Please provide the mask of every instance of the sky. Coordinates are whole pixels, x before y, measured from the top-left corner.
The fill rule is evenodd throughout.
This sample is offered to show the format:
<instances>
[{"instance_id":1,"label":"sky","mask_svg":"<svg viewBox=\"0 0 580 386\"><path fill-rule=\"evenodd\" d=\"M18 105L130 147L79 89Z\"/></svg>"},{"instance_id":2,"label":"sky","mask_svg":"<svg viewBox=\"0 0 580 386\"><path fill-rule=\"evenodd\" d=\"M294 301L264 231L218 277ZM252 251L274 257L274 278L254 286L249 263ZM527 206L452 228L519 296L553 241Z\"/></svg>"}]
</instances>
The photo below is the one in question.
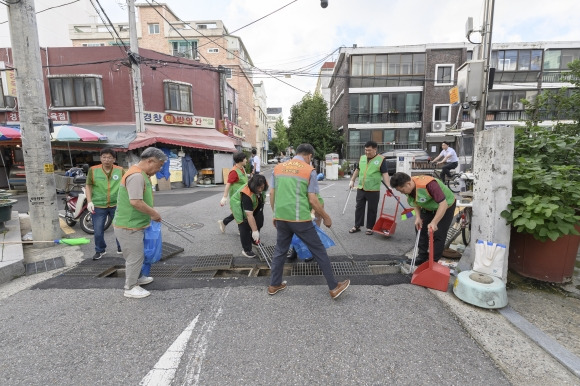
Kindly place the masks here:
<instances>
[{"instance_id":1,"label":"sky","mask_svg":"<svg viewBox=\"0 0 580 386\"><path fill-rule=\"evenodd\" d=\"M361 47L434 43L465 43L465 23L468 17L473 17L475 27L482 25L484 0L469 0L461 2L446 0L328 0L329 6L323 10L318 0L165 0L165 4L183 21L222 20L230 33L282 7L286 7L261 20L234 33L243 40L255 67L266 72L280 72L306 68L301 76L275 78L264 74L255 77L254 83L264 82L268 107L282 107L284 118L288 119L291 106L299 102L306 92L313 92L316 85L316 76L323 61L335 61L340 46L351 47L354 43ZM507 42L564 41L580 40L580 0L556 0L548 3L538 0L496 0L492 38L493 43ZM88 0L79 0L71 4L37 13L37 21L41 46L71 46L68 37L68 24L94 22L94 12ZM126 22L128 18L123 0L99 0L112 22ZM8 26L5 7L0 7L0 47L10 46ZM75 0L36 0L34 4L37 12ZM479 41L479 34L473 34L472 41Z\"/></svg>"}]
</instances>

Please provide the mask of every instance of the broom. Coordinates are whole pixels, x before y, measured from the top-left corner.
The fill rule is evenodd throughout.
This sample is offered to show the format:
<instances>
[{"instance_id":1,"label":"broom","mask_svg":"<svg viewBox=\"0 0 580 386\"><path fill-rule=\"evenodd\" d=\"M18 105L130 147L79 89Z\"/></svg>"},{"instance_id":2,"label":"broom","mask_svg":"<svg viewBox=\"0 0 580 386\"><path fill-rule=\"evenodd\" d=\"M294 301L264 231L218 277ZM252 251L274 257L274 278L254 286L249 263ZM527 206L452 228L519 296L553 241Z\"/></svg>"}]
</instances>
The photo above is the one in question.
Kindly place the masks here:
<instances>
[{"instance_id":1,"label":"broom","mask_svg":"<svg viewBox=\"0 0 580 386\"><path fill-rule=\"evenodd\" d=\"M89 244L91 239L83 238L73 238L71 239L60 239L49 241L36 241L32 240L28 241L8 241L0 242L0 244L24 244L43 243L66 244L71 246Z\"/></svg>"},{"instance_id":2,"label":"broom","mask_svg":"<svg viewBox=\"0 0 580 386\"><path fill-rule=\"evenodd\" d=\"M406 208L401 202L398 196L396 196L392 190L387 186L385 182L381 180L381 181L386 188L392 195L397 200L398 204L402 207L403 211L401 215L401 220L405 220L412 217L416 215L414 208Z\"/></svg>"}]
</instances>

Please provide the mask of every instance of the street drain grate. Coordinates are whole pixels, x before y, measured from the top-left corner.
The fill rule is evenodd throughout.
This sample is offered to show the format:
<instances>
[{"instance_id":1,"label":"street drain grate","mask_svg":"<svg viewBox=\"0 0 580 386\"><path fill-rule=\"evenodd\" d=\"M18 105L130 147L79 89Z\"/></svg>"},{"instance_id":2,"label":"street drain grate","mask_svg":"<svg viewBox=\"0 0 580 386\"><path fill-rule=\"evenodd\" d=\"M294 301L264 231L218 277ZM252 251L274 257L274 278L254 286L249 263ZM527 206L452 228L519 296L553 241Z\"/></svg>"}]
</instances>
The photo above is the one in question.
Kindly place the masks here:
<instances>
[{"instance_id":1,"label":"street drain grate","mask_svg":"<svg viewBox=\"0 0 580 386\"><path fill-rule=\"evenodd\" d=\"M153 264L151 267L150 275L148 276L159 277L173 277L173 275L182 267L179 265L167 265Z\"/></svg>"},{"instance_id":2,"label":"street drain grate","mask_svg":"<svg viewBox=\"0 0 580 386\"><path fill-rule=\"evenodd\" d=\"M270 261L271 261L272 258L274 253L275 246L266 246L262 244L262 248ZM261 251L259 247L258 250L259 261L265 262L264 256L263 256Z\"/></svg>"},{"instance_id":3,"label":"street drain grate","mask_svg":"<svg viewBox=\"0 0 580 386\"><path fill-rule=\"evenodd\" d=\"M191 267L187 267L187 271L182 272L183 275L184 276L177 276L177 274L173 277L190 277L200 279L211 279L217 274L218 270L204 271L200 271L198 272L192 271ZM178 274L181 273L181 272L178 272Z\"/></svg>"},{"instance_id":4,"label":"street drain grate","mask_svg":"<svg viewBox=\"0 0 580 386\"><path fill-rule=\"evenodd\" d=\"M340 276L349 275L371 275L372 271L367 263L361 262L352 263L350 262L331 262L331 265L334 275ZM291 276L319 276L323 274L316 262L312 262L310 263L295 263L292 267Z\"/></svg>"},{"instance_id":5,"label":"street drain grate","mask_svg":"<svg viewBox=\"0 0 580 386\"><path fill-rule=\"evenodd\" d=\"M63 273L64 276L74 276L95 277L101 275L105 271L109 269L109 267L101 266L78 266L74 268Z\"/></svg>"},{"instance_id":6,"label":"street drain grate","mask_svg":"<svg viewBox=\"0 0 580 386\"><path fill-rule=\"evenodd\" d=\"M26 264L26 268L25 273L26 276L34 274L53 270L65 267L64 257L58 257L31 263Z\"/></svg>"},{"instance_id":7,"label":"street drain grate","mask_svg":"<svg viewBox=\"0 0 580 386\"><path fill-rule=\"evenodd\" d=\"M174 256L184 251L184 248L165 242L162 242L162 253L161 260L164 260Z\"/></svg>"},{"instance_id":8,"label":"street drain grate","mask_svg":"<svg viewBox=\"0 0 580 386\"><path fill-rule=\"evenodd\" d=\"M192 271L222 270L231 268L232 263L233 259L233 255L229 254L230 255L223 255L203 256L195 257L193 262L191 266Z\"/></svg>"}]
</instances>

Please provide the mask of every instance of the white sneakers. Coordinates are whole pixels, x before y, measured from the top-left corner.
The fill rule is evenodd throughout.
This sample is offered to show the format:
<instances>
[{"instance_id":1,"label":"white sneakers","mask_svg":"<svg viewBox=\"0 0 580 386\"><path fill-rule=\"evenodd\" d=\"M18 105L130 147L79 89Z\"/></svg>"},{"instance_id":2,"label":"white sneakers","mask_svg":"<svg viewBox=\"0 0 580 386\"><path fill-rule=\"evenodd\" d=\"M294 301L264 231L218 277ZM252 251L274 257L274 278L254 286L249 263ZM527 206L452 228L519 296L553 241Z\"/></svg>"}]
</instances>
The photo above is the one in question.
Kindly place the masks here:
<instances>
[{"instance_id":1,"label":"white sneakers","mask_svg":"<svg viewBox=\"0 0 580 386\"><path fill-rule=\"evenodd\" d=\"M150 295L150 292L144 289L138 285L137 285L132 288L132 289L124 291L124 296L130 298L144 298Z\"/></svg>"},{"instance_id":2,"label":"white sneakers","mask_svg":"<svg viewBox=\"0 0 580 386\"><path fill-rule=\"evenodd\" d=\"M145 285L150 283L153 282L153 278L151 277L146 276L142 276L138 278L137 285Z\"/></svg>"},{"instance_id":3,"label":"white sneakers","mask_svg":"<svg viewBox=\"0 0 580 386\"><path fill-rule=\"evenodd\" d=\"M218 223L221 233L225 233L225 225L223 221L224 220L218 220Z\"/></svg>"}]
</instances>

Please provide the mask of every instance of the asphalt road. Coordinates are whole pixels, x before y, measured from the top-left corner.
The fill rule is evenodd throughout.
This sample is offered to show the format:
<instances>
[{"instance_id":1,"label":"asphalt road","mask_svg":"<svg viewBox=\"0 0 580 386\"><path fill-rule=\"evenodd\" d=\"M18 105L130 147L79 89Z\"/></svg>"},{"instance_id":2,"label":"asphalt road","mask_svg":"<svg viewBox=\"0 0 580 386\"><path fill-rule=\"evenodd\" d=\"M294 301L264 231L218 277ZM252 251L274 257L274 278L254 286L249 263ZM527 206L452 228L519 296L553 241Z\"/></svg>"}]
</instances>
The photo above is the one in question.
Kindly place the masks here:
<instances>
[{"instance_id":1,"label":"asphalt road","mask_svg":"<svg viewBox=\"0 0 580 386\"><path fill-rule=\"evenodd\" d=\"M0 384L5 385L138 385L262 385L281 384L296 385L438 384L509 385L504 375L470 336L450 311L426 289L409 284L404 275L393 275L401 280L385 280L380 283L367 283L359 276L352 276L353 285L337 300L331 299L321 277L301 278L287 275L288 289L274 296L267 296L268 277L205 279L184 279L186 286L171 278L159 277L149 286L153 295L144 299L125 299L122 294L122 278L80 278L68 286L64 276L48 273L52 278L0 300ZM175 233L164 231L164 241L183 247L185 251L166 262L189 262L206 255L231 254L237 264L252 264L253 260L242 257L239 236L231 224L222 235L215 222L229 213L219 205L222 186L156 193L156 202L163 218L181 226L189 226L196 239L190 244ZM348 233L354 214L354 193L345 215L341 215L347 195L348 180L321 182L325 205L334 221L332 227L347 249L360 261L390 261L400 258L413 247L413 223L400 220L392 237ZM76 247L62 246L54 250L70 261L80 260L87 266L119 261L114 252L114 237L111 228L106 234L110 254L98 263L90 259L94 251L92 244ZM272 210L266 209L266 224L260 237L266 245L273 245L276 231L270 224ZM347 261L345 251L336 245L328 250L332 261ZM385 204L385 211L394 211L394 199ZM36 251L37 256L46 257L49 253ZM77 236L86 236L77 228Z\"/></svg>"}]
</instances>

